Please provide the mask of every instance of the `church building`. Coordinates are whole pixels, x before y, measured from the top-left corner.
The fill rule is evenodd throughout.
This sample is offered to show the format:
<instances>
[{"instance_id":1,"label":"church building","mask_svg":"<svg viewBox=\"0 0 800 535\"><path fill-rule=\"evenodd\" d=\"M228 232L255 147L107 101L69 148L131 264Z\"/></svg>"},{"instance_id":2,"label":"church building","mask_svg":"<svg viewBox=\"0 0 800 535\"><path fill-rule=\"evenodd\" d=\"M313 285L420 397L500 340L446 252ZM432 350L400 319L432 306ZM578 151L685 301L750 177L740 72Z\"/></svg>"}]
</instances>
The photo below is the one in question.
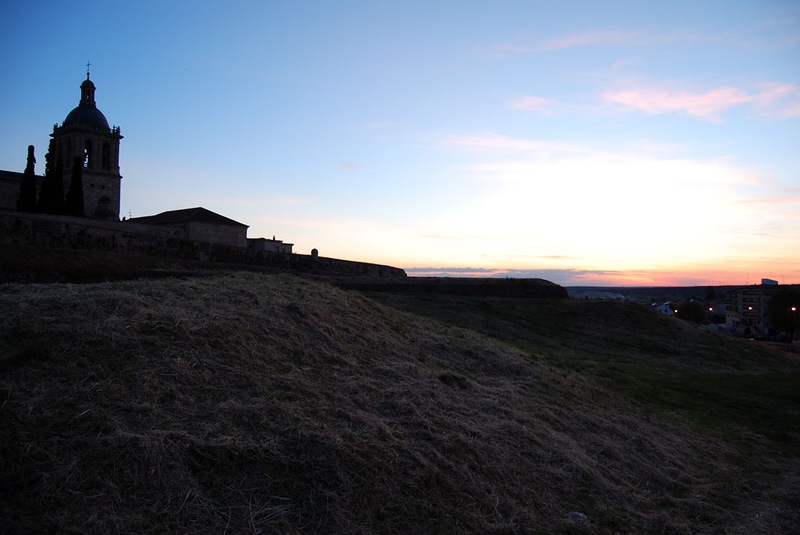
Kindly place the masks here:
<instances>
[{"instance_id":1,"label":"church building","mask_svg":"<svg viewBox=\"0 0 800 535\"><path fill-rule=\"evenodd\" d=\"M87 71L87 77L80 86L81 96L79 103L66 117L61 125L54 124L47 156L49 167L53 173L59 166L62 172L64 192L69 191L75 158L82 162L82 181L84 212L87 217L118 221L120 211L120 186L121 181L119 157L121 135L119 126L111 127L103 113L97 108L95 97L96 88ZM17 203L24 174L10 171L0 171L0 208L14 209ZM36 190L38 195L43 180L43 176L36 176Z\"/></svg>"},{"instance_id":2,"label":"church building","mask_svg":"<svg viewBox=\"0 0 800 535\"><path fill-rule=\"evenodd\" d=\"M110 126L104 114L98 109L95 99L96 88L87 69L86 78L80 85L81 94L78 106L71 110L61 124L54 124L46 156L46 176L33 174L35 159L33 147L29 147L26 173L0 170L0 213L27 212L31 218L80 217L82 229L103 228L105 233L116 224L120 225L118 229L129 237L134 234L220 245L246 250L249 246L247 235L248 226L201 207L164 212L158 215L133 218L120 222L121 180L119 157L121 135L119 126ZM251 250L292 254L292 244L260 238L251 241ZM81 188L71 188L74 168L80 169ZM82 209L70 213L77 190L78 206L82 199Z\"/></svg>"},{"instance_id":3,"label":"church building","mask_svg":"<svg viewBox=\"0 0 800 535\"><path fill-rule=\"evenodd\" d=\"M87 73L87 78L81 85L81 98L78 106L69 113L61 125L54 124L50 145L51 165L55 167L60 163L64 171L65 191L69 190L70 172L75 158L80 158L83 162L82 176L85 212L87 216L104 219L118 220L120 209L120 187L121 179L119 161L120 141L122 137L118 126L111 127L103 113L97 108L95 100L95 86Z\"/></svg>"}]
</instances>

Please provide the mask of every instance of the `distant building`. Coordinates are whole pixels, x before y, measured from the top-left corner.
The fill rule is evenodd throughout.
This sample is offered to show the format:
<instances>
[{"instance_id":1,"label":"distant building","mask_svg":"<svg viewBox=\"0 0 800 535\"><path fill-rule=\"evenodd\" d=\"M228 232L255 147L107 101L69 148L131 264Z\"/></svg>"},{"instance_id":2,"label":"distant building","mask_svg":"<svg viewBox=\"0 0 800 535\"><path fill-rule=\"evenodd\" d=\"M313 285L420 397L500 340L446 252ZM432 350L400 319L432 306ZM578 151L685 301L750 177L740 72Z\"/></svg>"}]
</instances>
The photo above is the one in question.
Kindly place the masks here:
<instances>
[{"instance_id":1,"label":"distant building","mask_svg":"<svg viewBox=\"0 0 800 535\"><path fill-rule=\"evenodd\" d=\"M247 235L248 226L201 207L169 211L152 216L140 217L128 219L128 222L142 224L162 226L174 228L177 232L176 237L188 241L209 243L241 248L246 248L248 244Z\"/></svg>"},{"instance_id":2,"label":"distant building","mask_svg":"<svg viewBox=\"0 0 800 535\"><path fill-rule=\"evenodd\" d=\"M734 313L731 315L726 315L726 319L733 319L734 323L732 326L737 334L750 337L759 337L765 335L766 296L762 288L758 287L742 288L736 292Z\"/></svg>"},{"instance_id":3,"label":"distant building","mask_svg":"<svg viewBox=\"0 0 800 535\"><path fill-rule=\"evenodd\" d=\"M276 240L274 235L272 239L262 238L247 238L247 247L252 250L260 252L292 253L293 244L284 242L280 240Z\"/></svg>"},{"instance_id":4,"label":"distant building","mask_svg":"<svg viewBox=\"0 0 800 535\"><path fill-rule=\"evenodd\" d=\"M758 338L769 336L772 329L767 313L769 300L772 294L780 289L779 283L770 279L762 279L762 284L743 287L732 291L727 296L725 301L726 307L726 323L729 330L742 336Z\"/></svg>"},{"instance_id":5,"label":"distant building","mask_svg":"<svg viewBox=\"0 0 800 535\"><path fill-rule=\"evenodd\" d=\"M670 303L665 303L658 305L654 305L655 309L660 313L669 316L675 316L675 311Z\"/></svg>"}]
</instances>

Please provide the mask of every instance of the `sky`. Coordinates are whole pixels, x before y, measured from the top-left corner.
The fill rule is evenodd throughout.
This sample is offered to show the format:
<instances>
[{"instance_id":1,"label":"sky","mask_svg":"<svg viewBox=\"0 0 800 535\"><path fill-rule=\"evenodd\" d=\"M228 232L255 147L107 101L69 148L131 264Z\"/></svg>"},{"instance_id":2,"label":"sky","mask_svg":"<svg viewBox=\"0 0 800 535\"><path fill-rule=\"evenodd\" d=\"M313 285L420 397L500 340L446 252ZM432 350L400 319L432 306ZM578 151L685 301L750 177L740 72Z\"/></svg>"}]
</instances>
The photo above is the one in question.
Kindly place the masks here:
<instances>
[{"instance_id":1,"label":"sky","mask_svg":"<svg viewBox=\"0 0 800 535\"><path fill-rule=\"evenodd\" d=\"M782 283L800 283L800 2L740 1L701 2L387 1L37 1L0 0L0 169L23 171L29 143L35 145L40 174L51 131L78 103L88 61L98 106L111 124L121 126L122 217L138 217L199 205L248 225L248 237L273 237L294 244L294 252L397 266L411 275L539 277L567 286L754 284L767 277Z\"/></svg>"}]
</instances>

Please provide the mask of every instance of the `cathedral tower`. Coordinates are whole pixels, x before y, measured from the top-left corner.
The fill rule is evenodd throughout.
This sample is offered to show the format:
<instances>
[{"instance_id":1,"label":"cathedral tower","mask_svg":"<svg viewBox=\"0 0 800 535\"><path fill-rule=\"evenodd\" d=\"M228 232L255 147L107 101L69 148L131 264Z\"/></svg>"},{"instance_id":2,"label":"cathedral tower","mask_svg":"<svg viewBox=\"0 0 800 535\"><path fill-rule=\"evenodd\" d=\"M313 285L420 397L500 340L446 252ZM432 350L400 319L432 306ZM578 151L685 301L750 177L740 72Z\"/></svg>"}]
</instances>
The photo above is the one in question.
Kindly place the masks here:
<instances>
[{"instance_id":1,"label":"cathedral tower","mask_svg":"<svg viewBox=\"0 0 800 535\"><path fill-rule=\"evenodd\" d=\"M111 127L103 114L97 107L95 101L95 86L90 79L88 70L87 77L81 85L81 98L78 106L69 113L61 125L55 124L51 135L50 150L51 164L54 168L60 160L64 171L64 191L68 190L71 178L70 173L75 158L79 158L84 162L82 175L85 212L87 216L106 219L118 220L120 208L120 185L121 179L119 163L120 127Z\"/></svg>"}]
</instances>

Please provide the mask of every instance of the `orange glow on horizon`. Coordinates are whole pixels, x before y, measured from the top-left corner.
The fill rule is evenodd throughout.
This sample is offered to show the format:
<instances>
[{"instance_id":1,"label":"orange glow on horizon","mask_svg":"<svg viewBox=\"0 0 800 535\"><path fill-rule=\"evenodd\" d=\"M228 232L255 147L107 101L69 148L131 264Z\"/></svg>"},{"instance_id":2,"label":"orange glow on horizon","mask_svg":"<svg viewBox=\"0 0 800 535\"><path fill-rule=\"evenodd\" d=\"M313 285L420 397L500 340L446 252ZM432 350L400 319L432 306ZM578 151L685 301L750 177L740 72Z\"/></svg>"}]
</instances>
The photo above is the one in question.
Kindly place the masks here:
<instances>
[{"instance_id":1,"label":"orange glow on horizon","mask_svg":"<svg viewBox=\"0 0 800 535\"><path fill-rule=\"evenodd\" d=\"M409 277L450 277L481 278L498 277L521 278L540 278L554 282L563 286L647 287L724 286L739 286L760 284L762 278L774 279L768 271L765 275L760 271L684 269L675 268L667 269L629 270L587 270L564 268L514 269L492 268L406 268ZM777 282L781 285L800 284L800 273L794 269L786 269L788 276L781 276Z\"/></svg>"}]
</instances>

